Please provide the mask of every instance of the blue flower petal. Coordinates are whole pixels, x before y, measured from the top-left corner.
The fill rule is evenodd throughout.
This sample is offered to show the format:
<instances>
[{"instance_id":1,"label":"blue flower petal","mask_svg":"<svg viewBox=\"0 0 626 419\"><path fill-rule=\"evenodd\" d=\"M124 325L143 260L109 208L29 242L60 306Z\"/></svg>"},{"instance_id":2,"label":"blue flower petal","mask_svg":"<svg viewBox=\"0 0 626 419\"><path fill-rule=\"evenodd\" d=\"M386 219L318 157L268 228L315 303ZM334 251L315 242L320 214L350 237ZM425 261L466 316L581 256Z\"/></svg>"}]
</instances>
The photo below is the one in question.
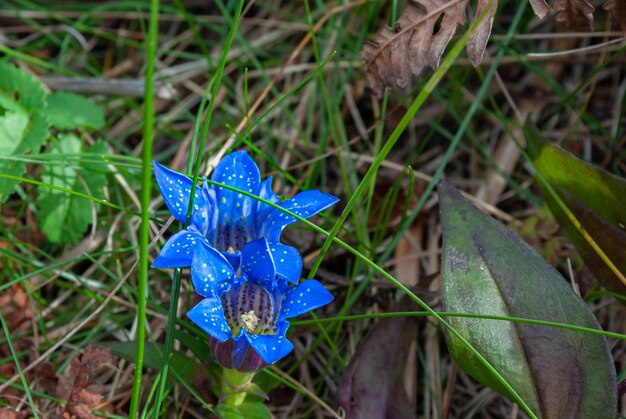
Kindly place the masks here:
<instances>
[{"instance_id":1,"label":"blue flower petal","mask_svg":"<svg viewBox=\"0 0 626 419\"><path fill-rule=\"evenodd\" d=\"M246 334L246 338L257 354L268 364L272 364L289 354L293 349L293 344L286 338L285 334L288 324L286 326L280 327L277 335L258 335Z\"/></svg>"},{"instance_id":2,"label":"blue flower petal","mask_svg":"<svg viewBox=\"0 0 626 419\"><path fill-rule=\"evenodd\" d=\"M231 253L227 251L221 251L220 253L228 260L232 267L235 272L238 271L240 265L241 257L241 252L238 250Z\"/></svg>"},{"instance_id":3,"label":"blue flower petal","mask_svg":"<svg viewBox=\"0 0 626 419\"><path fill-rule=\"evenodd\" d=\"M193 230L182 230L170 237L151 266L155 268L179 268L191 266L194 251L199 241L203 241L203 237L197 232Z\"/></svg>"},{"instance_id":4,"label":"blue flower petal","mask_svg":"<svg viewBox=\"0 0 626 419\"><path fill-rule=\"evenodd\" d=\"M258 237L257 232L257 219L256 214L258 201L243 194L214 185L215 197L215 203L213 209L216 214L206 237L221 251L236 250L241 250L244 244ZM260 176L258 167L245 151L240 151L225 156L216 167L211 180L237 188L258 196L260 185Z\"/></svg>"},{"instance_id":5,"label":"blue flower petal","mask_svg":"<svg viewBox=\"0 0 626 419\"><path fill-rule=\"evenodd\" d=\"M280 202L279 198L272 190L272 178L271 176L261 182L260 188L259 197L274 203ZM259 201L258 204L257 215L257 219L262 223L268 216L274 208L270 206Z\"/></svg>"},{"instance_id":6,"label":"blue flower petal","mask_svg":"<svg viewBox=\"0 0 626 419\"><path fill-rule=\"evenodd\" d=\"M276 270L268 242L264 237L260 239L250 242L243 247L241 261L241 271L247 276L250 281L261 285L266 289L271 290L276 276Z\"/></svg>"},{"instance_id":7,"label":"blue flower petal","mask_svg":"<svg viewBox=\"0 0 626 419\"><path fill-rule=\"evenodd\" d=\"M294 197L284 202L280 206L290 211L303 218L308 218L328 208L338 202L338 197L315 190L310 190L299 193ZM284 227L297 221L297 219L278 209L273 209L264 224L264 228L263 235L271 242L278 242L281 233Z\"/></svg>"},{"instance_id":8,"label":"blue flower petal","mask_svg":"<svg viewBox=\"0 0 626 419\"><path fill-rule=\"evenodd\" d=\"M260 173L256 164L245 151L239 151L227 155L222 159L216 167L212 177L213 181L225 184L258 196L260 185ZM243 217L256 216L256 205L257 201L240 193L217 186L215 186L217 203L216 204L219 211L219 217L218 224L226 222L226 217L233 221Z\"/></svg>"},{"instance_id":9,"label":"blue flower petal","mask_svg":"<svg viewBox=\"0 0 626 419\"><path fill-rule=\"evenodd\" d=\"M231 286L231 281L235 274L231 265L223 256L221 253L214 249L207 242L203 241L198 245L194 254L191 266L191 276L195 291L199 294L205 297L212 297L220 294Z\"/></svg>"},{"instance_id":10,"label":"blue flower petal","mask_svg":"<svg viewBox=\"0 0 626 419\"><path fill-rule=\"evenodd\" d=\"M187 315L194 323L211 336L223 342L232 337L232 333L225 319L221 301L219 298L208 298L204 299L187 313Z\"/></svg>"},{"instance_id":11,"label":"blue flower petal","mask_svg":"<svg viewBox=\"0 0 626 419\"><path fill-rule=\"evenodd\" d=\"M201 197L200 202L205 204L196 206L196 202L194 199L194 210L189 224L204 235L206 235L211 225L213 217L213 209L215 205L215 192L207 187L206 178L203 187L199 188L199 193Z\"/></svg>"},{"instance_id":12,"label":"blue flower petal","mask_svg":"<svg viewBox=\"0 0 626 419\"><path fill-rule=\"evenodd\" d=\"M317 280L305 280L290 290L284 295L282 304L278 318L278 321L290 318L296 317L311 310L314 310L331 302L334 298L330 292Z\"/></svg>"},{"instance_id":13,"label":"blue flower petal","mask_svg":"<svg viewBox=\"0 0 626 419\"><path fill-rule=\"evenodd\" d=\"M157 184L166 205L174 217L179 221L185 223L187 215L192 184L192 179L184 175L159 164L153 160L153 165ZM194 208L193 213L198 211L203 212L208 212L207 205L204 198L197 187L194 196Z\"/></svg>"},{"instance_id":14,"label":"blue flower petal","mask_svg":"<svg viewBox=\"0 0 626 419\"><path fill-rule=\"evenodd\" d=\"M302 259L297 249L295 248L278 243L270 243L270 250L272 254L276 271L276 275L280 278L292 284L297 284L301 276L303 265Z\"/></svg>"}]
</instances>

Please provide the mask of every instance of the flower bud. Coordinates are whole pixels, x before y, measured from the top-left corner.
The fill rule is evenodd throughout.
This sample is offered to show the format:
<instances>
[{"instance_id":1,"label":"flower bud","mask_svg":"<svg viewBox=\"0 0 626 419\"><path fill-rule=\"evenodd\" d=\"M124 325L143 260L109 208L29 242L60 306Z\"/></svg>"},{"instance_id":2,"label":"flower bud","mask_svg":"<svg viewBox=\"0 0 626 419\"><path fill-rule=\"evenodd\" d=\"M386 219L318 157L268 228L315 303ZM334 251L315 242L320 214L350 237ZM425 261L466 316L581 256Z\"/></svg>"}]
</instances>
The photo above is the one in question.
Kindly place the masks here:
<instances>
[{"instance_id":1,"label":"flower bud","mask_svg":"<svg viewBox=\"0 0 626 419\"><path fill-rule=\"evenodd\" d=\"M243 372L254 372L268 365L256 352L245 339L240 339L236 341L231 339L221 342L217 339L209 336L209 344L217 360L223 367L237 370Z\"/></svg>"}]
</instances>

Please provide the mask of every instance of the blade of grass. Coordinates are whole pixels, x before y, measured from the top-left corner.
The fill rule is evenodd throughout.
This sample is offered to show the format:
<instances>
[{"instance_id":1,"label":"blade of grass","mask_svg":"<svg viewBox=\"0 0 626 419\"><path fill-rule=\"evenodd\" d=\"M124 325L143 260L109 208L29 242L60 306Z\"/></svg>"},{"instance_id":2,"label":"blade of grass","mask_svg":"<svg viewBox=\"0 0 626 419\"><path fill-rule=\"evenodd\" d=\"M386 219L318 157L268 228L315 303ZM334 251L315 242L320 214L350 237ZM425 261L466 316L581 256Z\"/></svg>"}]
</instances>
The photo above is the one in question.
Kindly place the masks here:
<instances>
[{"instance_id":1,"label":"blade of grass","mask_svg":"<svg viewBox=\"0 0 626 419\"><path fill-rule=\"evenodd\" d=\"M543 326L557 328L603 336L622 340L626 340L626 335L618 333L569 324L527 318L506 316L488 315L452 312L443 312L437 311L436 313L443 317L472 318L490 320L505 321ZM406 312L386 312L366 314L341 316L336 317L297 321L291 321L291 326L302 326L313 325L319 323L332 323L342 321L349 321L378 318L395 317L420 317L431 316L431 314L425 311L410 311Z\"/></svg>"},{"instance_id":2,"label":"blade of grass","mask_svg":"<svg viewBox=\"0 0 626 419\"><path fill-rule=\"evenodd\" d=\"M141 205L141 221L139 239L139 263L137 299L137 317L135 370L133 380L131 403L129 418L136 418L141 394L141 387L146 327L147 288L149 260L148 247L150 240L149 218L152 177L151 162L152 156L154 110L154 78L158 31L159 0L151 0L148 40L147 45L147 62L145 86L143 141L142 150Z\"/></svg>"}]
</instances>

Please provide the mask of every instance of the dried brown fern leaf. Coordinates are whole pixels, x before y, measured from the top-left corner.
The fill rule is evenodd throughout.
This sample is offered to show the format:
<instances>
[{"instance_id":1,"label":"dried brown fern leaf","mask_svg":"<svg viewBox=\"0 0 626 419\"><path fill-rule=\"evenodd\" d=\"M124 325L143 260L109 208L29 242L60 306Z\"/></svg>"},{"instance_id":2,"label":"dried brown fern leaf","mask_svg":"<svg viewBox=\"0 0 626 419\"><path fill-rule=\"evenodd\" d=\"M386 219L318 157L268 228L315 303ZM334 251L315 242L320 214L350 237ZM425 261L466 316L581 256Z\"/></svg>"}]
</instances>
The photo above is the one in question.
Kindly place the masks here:
<instances>
[{"instance_id":1,"label":"dried brown fern leaf","mask_svg":"<svg viewBox=\"0 0 626 419\"><path fill-rule=\"evenodd\" d=\"M593 15L594 7L586 0L554 0L553 7L557 12L556 21L564 24L569 29L578 29L582 28L593 30Z\"/></svg>"},{"instance_id":2,"label":"dried brown fern leaf","mask_svg":"<svg viewBox=\"0 0 626 419\"><path fill-rule=\"evenodd\" d=\"M468 0L454 0L450 1L434 0L420 0L405 7L398 20L395 31L385 26L380 29L376 35L373 42L364 45L361 55L365 62L365 70L370 86L379 97L386 87L396 90L404 91L409 85L412 74L417 75L428 65L436 69L447 45L459 26L466 24L465 11ZM439 29L435 31L435 27L440 18ZM425 12L418 5L423 8Z\"/></svg>"},{"instance_id":3,"label":"dried brown fern leaf","mask_svg":"<svg viewBox=\"0 0 626 419\"><path fill-rule=\"evenodd\" d=\"M626 1L622 0L609 0L604 4L603 9L610 13L615 19L619 22L622 33L626 36Z\"/></svg>"},{"instance_id":4,"label":"dried brown fern leaf","mask_svg":"<svg viewBox=\"0 0 626 419\"><path fill-rule=\"evenodd\" d=\"M532 8L535 14L541 19L543 19L547 14L550 8L550 7L546 2L545 0L529 0Z\"/></svg>"},{"instance_id":5,"label":"dried brown fern leaf","mask_svg":"<svg viewBox=\"0 0 626 419\"><path fill-rule=\"evenodd\" d=\"M466 46L468 57L474 67L478 66L482 60L491 31L498 4L497 0L478 0L476 12L474 20L475 20L484 13L487 15L479 22L475 32L469 38Z\"/></svg>"}]
</instances>

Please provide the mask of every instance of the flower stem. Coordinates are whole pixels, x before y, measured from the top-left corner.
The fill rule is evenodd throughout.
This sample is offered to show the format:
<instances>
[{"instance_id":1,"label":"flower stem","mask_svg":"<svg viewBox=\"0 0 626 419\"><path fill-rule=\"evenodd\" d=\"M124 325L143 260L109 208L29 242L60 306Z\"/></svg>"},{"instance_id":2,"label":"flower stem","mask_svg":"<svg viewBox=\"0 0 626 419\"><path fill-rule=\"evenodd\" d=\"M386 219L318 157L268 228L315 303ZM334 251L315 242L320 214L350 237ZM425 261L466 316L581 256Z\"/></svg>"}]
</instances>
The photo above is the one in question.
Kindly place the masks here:
<instances>
[{"instance_id":1,"label":"flower stem","mask_svg":"<svg viewBox=\"0 0 626 419\"><path fill-rule=\"evenodd\" d=\"M139 242L140 246L139 255L139 263L137 287L137 320L136 343L135 370L133 380L131 403L129 417L135 419L137 415L141 393L142 372L143 366L147 299L148 267L149 263L148 256L148 246L150 239L149 233L151 184L152 173L151 169L153 134L154 108L154 79L155 59L157 46L158 26L159 0L151 0L150 7L149 33L147 43L147 61L145 82L143 139L142 154L142 166L141 221Z\"/></svg>"},{"instance_id":2,"label":"flower stem","mask_svg":"<svg viewBox=\"0 0 626 419\"><path fill-rule=\"evenodd\" d=\"M234 407L240 406L244 401L247 395L247 391L249 388L255 373L253 372L242 372L232 369L224 368L222 378L222 387L220 399L221 404Z\"/></svg>"}]
</instances>

